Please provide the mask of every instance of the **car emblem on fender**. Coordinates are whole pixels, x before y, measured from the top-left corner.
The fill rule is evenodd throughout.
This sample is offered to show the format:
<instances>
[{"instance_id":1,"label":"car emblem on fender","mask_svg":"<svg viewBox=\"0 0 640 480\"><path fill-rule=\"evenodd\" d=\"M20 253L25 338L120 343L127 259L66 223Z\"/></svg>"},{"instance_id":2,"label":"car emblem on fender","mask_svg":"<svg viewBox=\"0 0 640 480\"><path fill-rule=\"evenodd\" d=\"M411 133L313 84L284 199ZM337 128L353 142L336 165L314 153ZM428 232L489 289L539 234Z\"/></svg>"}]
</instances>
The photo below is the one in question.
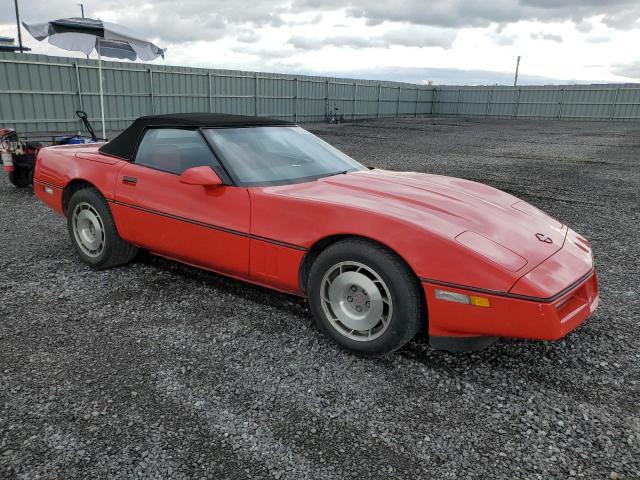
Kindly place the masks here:
<instances>
[{"instance_id":1,"label":"car emblem on fender","mask_svg":"<svg viewBox=\"0 0 640 480\"><path fill-rule=\"evenodd\" d=\"M552 243L552 239L549 237L541 233L536 233L535 235L538 240L545 243Z\"/></svg>"}]
</instances>

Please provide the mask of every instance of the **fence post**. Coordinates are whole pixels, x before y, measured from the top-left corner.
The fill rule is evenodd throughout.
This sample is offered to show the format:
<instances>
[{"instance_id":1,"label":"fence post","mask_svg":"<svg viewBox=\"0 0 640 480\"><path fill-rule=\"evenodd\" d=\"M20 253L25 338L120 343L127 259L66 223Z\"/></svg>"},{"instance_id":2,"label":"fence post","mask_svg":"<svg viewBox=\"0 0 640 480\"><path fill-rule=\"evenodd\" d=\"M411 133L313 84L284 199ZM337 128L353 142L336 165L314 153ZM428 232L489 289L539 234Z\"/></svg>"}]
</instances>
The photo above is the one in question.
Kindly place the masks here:
<instances>
[{"instance_id":1,"label":"fence post","mask_svg":"<svg viewBox=\"0 0 640 480\"><path fill-rule=\"evenodd\" d=\"M357 95L357 88L358 86L357 81L354 81L354 88L353 107L353 112L352 119L354 120L356 119Z\"/></svg>"},{"instance_id":2,"label":"fence post","mask_svg":"<svg viewBox=\"0 0 640 480\"><path fill-rule=\"evenodd\" d=\"M213 102L212 93L212 75L209 71L207 75L208 77L208 111L212 113L212 100Z\"/></svg>"},{"instance_id":3,"label":"fence post","mask_svg":"<svg viewBox=\"0 0 640 480\"><path fill-rule=\"evenodd\" d=\"M382 86L380 82L378 85L378 92L377 105L377 109L376 118L379 118L380 116L381 95L382 87Z\"/></svg>"},{"instance_id":4,"label":"fence post","mask_svg":"<svg viewBox=\"0 0 640 480\"><path fill-rule=\"evenodd\" d=\"M565 92L565 88L562 88L561 91L561 98L559 103L558 118L562 118L563 109L564 105Z\"/></svg>"},{"instance_id":5,"label":"fence post","mask_svg":"<svg viewBox=\"0 0 640 480\"><path fill-rule=\"evenodd\" d=\"M615 112L618 98L619 94L620 88L616 88L615 94L610 114L610 120L616 119L615 118Z\"/></svg>"},{"instance_id":6,"label":"fence post","mask_svg":"<svg viewBox=\"0 0 640 480\"><path fill-rule=\"evenodd\" d=\"M434 86L432 89L431 109L430 115L435 115L436 97L437 90Z\"/></svg>"},{"instance_id":7,"label":"fence post","mask_svg":"<svg viewBox=\"0 0 640 480\"><path fill-rule=\"evenodd\" d=\"M458 98L456 104L456 117L459 117L459 113L461 100L462 96L462 88L459 88L458 93Z\"/></svg>"},{"instance_id":8,"label":"fence post","mask_svg":"<svg viewBox=\"0 0 640 480\"><path fill-rule=\"evenodd\" d=\"M518 116L519 104L519 102L521 90L522 89L518 88L516 94L515 104L514 107L513 116L516 117Z\"/></svg>"},{"instance_id":9,"label":"fence post","mask_svg":"<svg viewBox=\"0 0 640 480\"><path fill-rule=\"evenodd\" d=\"M298 106L299 86L299 81L297 76L295 79L295 88L294 109L294 123L297 123L298 115Z\"/></svg>"},{"instance_id":10,"label":"fence post","mask_svg":"<svg viewBox=\"0 0 640 480\"><path fill-rule=\"evenodd\" d=\"M398 86L398 93L397 104L397 108L396 117L399 117L400 102L401 90L401 86Z\"/></svg>"},{"instance_id":11,"label":"fence post","mask_svg":"<svg viewBox=\"0 0 640 480\"><path fill-rule=\"evenodd\" d=\"M326 92L325 103L325 118L326 120L329 116L329 80L326 80L326 89L325 94Z\"/></svg>"},{"instance_id":12,"label":"fence post","mask_svg":"<svg viewBox=\"0 0 640 480\"><path fill-rule=\"evenodd\" d=\"M149 73L149 87L151 114L155 114L154 89L153 91L153 73L151 68L148 69Z\"/></svg>"},{"instance_id":13,"label":"fence post","mask_svg":"<svg viewBox=\"0 0 640 480\"><path fill-rule=\"evenodd\" d=\"M254 116L258 116L258 74L257 71L254 75Z\"/></svg>"},{"instance_id":14,"label":"fence post","mask_svg":"<svg viewBox=\"0 0 640 480\"><path fill-rule=\"evenodd\" d=\"M492 93L492 88L489 88L488 94L487 103L485 114L485 117L488 117L490 113L490 109Z\"/></svg>"},{"instance_id":15,"label":"fence post","mask_svg":"<svg viewBox=\"0 0 640 480\"><path fill-rule=\"evenodd\" d=\"M79 102L79 108L80 110L84 110L83 105L82 92L80 80L79 69L77 62L74 62L74 66L75 70L77 85L77 90Z\"/></svg>"},{"instance_id":16,"label":"fence post","mask_svg":"<svg viewBox=\"0 0 640 480\"><path fill-rule=\"evenodd\" d=\"M414 112L414 117L417 117L418 110L419 96L420 92L420 88L416 88L416 98Z\"/></svg>"}]
</instances>

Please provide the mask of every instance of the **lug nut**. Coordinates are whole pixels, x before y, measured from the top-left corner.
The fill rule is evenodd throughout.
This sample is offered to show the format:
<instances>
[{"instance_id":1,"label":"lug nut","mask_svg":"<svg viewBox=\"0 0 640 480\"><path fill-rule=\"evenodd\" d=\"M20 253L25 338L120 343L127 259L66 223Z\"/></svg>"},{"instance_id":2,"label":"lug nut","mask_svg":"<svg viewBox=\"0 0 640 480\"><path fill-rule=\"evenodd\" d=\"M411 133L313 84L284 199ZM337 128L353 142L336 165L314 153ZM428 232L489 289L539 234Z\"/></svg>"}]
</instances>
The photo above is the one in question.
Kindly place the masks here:
<instances>
[{"instance_id":1,"label":"lug nut","mask_svg":"<svg viewBox=\"0 0 640 480\"><path fill-rule=\"evenodd\" d=\"M357 287L354 285L351 286L351 291L355 292L356 290L357 292Z\"/></svg>"},{"instance_id":2,"label":"lug nut","mask_svg":"<svg viewBox=\"0 0 640 480\"><path fill-rule=\"evenodd\" d=\"M357 306L356 309L359 313L360 312L362 311L362 308L359 306Z\"/></svg>"},{"instance_id":3,"label":"lug nut","mask_svg":"<svg viewBox=\"0 0 640 480\"><path fill-rule=\"evenodd\" d=\"M348 302L352 302L353 300L354 299L350 296L348 296L347 299Z\"/></svg>"},{"instance_id":4,"label":"lug nut","mask_svg":"<svg viewBox=\"0 0 640 480\"><path fill-rule=\"evenodd\" d=\"M370 301L366 301L365 304L365 305L367 308L370 307Z\"/></svg>"}]
</instances>

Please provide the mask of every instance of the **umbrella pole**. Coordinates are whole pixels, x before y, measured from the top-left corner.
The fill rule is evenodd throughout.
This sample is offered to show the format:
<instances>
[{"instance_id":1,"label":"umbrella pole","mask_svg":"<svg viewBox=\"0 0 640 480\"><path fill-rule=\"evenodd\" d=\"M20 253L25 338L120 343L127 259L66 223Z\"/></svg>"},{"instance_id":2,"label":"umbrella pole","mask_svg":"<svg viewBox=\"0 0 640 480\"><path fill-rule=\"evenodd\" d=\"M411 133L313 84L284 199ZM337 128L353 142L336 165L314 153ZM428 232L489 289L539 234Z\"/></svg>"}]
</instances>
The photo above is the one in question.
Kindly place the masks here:
<instances>
[{"instance_id":1,"label":"umbrella pole","mask_svg":"<svg viewBox=\"0 0 640 480\"><path fill-rule=\"evenodd\" d=\"M97 39L98 53L98 60L99 82L100 106L101 114L102 134L102 138L106 140L105 123L104 104L103 85L102 74L101 55L100 42L100 38Z\"/></svg>"}]
</instances>

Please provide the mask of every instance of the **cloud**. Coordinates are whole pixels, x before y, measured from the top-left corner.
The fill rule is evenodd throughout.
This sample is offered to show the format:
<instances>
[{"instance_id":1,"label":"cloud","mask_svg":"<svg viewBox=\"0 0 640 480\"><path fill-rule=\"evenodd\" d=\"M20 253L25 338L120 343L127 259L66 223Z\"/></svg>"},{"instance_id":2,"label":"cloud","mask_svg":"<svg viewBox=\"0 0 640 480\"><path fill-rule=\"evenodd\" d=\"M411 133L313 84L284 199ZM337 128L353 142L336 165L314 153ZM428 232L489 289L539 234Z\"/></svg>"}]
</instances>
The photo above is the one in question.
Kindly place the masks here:
<instances>
[{"instance_id":1,"label":"cloud","mask_svg":"<svg viewBox=\"0 0 640 480\"><path fill-rule=\"evenodd\" d=\"M563 40L562 36L547 33L541 32L537 32L539 33L534 33L530 34L530 38L538 40L552 41L554 42L561 43Z\"/></svg>"},{"instance_id":2,"label":"cloud","mask_svg":"<svg viewBox=\"0 0 640 480\"><path fill-rule=\"evenodd\" d=\"M594 27L593 23L587 20L583 20L575 24L576 30L577 30L582 33L589 33Z\"/></svg>"},{"instance_id":3,"label":"cloud","mask_svg":"<svg viewBox=\"0 0 640 480\"><path fill-rule=\"evenodd\" d=\"M288 43L296 48L304 50L314 50L328 46L352 48L388 48L394 46L417 47L433 47L450 48L455 40L456 32L451 29L434 29L427 27L421 27L409 25L401 27L393 27L376 36L337 35L320 38L297 35L290 37Z\"/></svg>"},{"instance_id":4,"label":"cloud","mask_svg":"<svg viewBox=\"0 0 640 480\"><path fill-rule=\"evenodd\" d=\"M311 25L316 25L321 23L324 17L323 17L322 13L319 13L310 18L301 18L287 21L286 24L288 26Z\"/></svg>"},{"instance_id":5,"label":"cloud","mask_svg":"<svg viewBox=\"0 0 640 480\"><path fill-rule=\"evenodd\" d=\"M612 66L611 71L613 74L631 79L640 80L640 59L630 63L624 64L616 64Z\"/></svg>"},{"instance_id":6,"label":"cloud","mask_svg":"<svg viewBox=\"0 0 640 480\"><path fill-rule=\"evenodd\" d=\"M286 59L292 56L294 52L292 48L259 48L239 46L232 48L232 51L257 57L262 61L266 61L268 63L273 60L279 60Z\"/></svg>"},{"instance_id":7,"label":"cloud","mask_svg":"<svg viewBox=\"0 0 640 480\"><path fill-rule=\"evenodd\" d=\"M255 30L243 29L237 33L236 38L239 42L246 43L256 43L260 38L260 36Z\"/></svg>"},{"instance_id":8,"label":"cloud","mask_svg":"<svg viewBox=\"0 0 640 480\"><path fill-rule=\"evenodd\" d=\"M435 0L426 4L421 0L411 0L400 2L389 2L385 0L352 0L344 3L350 15L366 19L368 24L375 24L387 21L397 21L444 27L486 27L493 23L511 23L521 21L561 22L568 20L578 23L601 14L604 23L617 28L632 28L640 16L640 4L635 0L608 0L604 2L593 0L511 0L472 2L464 0ZM336 0L325 0L324 4L335 6L340 3ZM298 0L298 4L308 5L316 0Z\"/></svg>"},{"instance_id":9,"label":"cloud","mask_svg":"<svg viewBox=\"0 0 640 480\"><path fill-rule=\"evenodd\" d=\"M611 36L607 35L594 35L587 37L586 40L589 43L595 44L602 43L607 43L611 41Z\"/></svg>"},{"instance_id":10,"label":"cloud","mask_svg":"<svg viewBox=\"0 0 640 480\"><path fill-rule=\"evenodd\" d=\"M591 30L594 17L611 28L628 29L640 27L640 2L636 0L502 0L475 2L464 0L405 0L393 2L381 0L218 0L213 3L209 0L181 0L178 6L174 0L84 0L85 10L89 17L101 16L107 20L117 21L151 39L167 43L199 41L211 41L236 34L238 28L293 28L297 25L317 25L332 14L346 15L363 20L366 25L410 25L444 30L468 27L486 27L498 24L497 34L508 24L523 21L556 22L573 21L579 31L585 33ZM68 0L20 0L22 18L29 23L79 15L79 6ZM454 33L448 33L442 41L432 38L432 32L415 30L406 34L400 31L389 33L386 39L371 41L375 45L441 46L445 48L453 42ZM0 24L11 25L14 21L13 7L0 9ZM361 46L362 41L349 37L336 39L343 45ZM509 44L510 40L495 38L497 44ZM243 34L237 40L245 41L250 39L251 35ZM560 41L547 35L547 40Z\"/></svg>"},{"instance_id":11,"label":"cloud","mask_svg":"<svg viewBox=\"0 0 640 480\"><path fill-rule=\"evenodd\" d=\"M194 28L193 20L183 17L166 15L152 11L139 10L130 13L126 19L126 25L145 38L154 39L158 38L167 43L176 43L202 41L214 41L226 37L228 26L224 19L217 15L211 15L204 18L199 22L199 28Z\"/></svg>"},{"instance_id":12,"label":"cloud","mask_svg":"<svg viewBox=\"0 0 640 480\"><path fill-rule=\"evenodd\" d=\"M510 46L514 44L519 37L516 35L493 34L491 33L490 37L492 41L496 44L500 46Z\"/></svg>"},{"instance_id":13,"label":"cloud","mask_svg":"<svg viewBox=\"0 0 640 480\"><path fill-rule=\"evenodd\" d=\"M614 13L603 17L602 21L606 26L617 29L628 30L640 27L640 16L638 12L640 8L637 4L634 6L629 6L625 8L622 8Z\"/></svg>"},{"instance_id":14,"label":"cloud","mask_svg":"<svg viewBox=\"0 0 640 480\"><path fill-rule=\"evenodd\" d=\"M409 25L395 27L388 30L380 37L385 46L391 46L434 47L450 48L456 38L456 31L452 29L440 29L424 27L418 27Z\"/></svg>"},{"instance_id":15,"label":"cloud","mask_svg":"<svg viewBox=\"0 0 640 480\"><path fill-rule=\"evenodd\" d=\"M495 33L497 34L501 34L508 25L509 24L503 23L498 23L495 29Z\"/></svg>"},{"instance_id":16,"label":"cloud","mask_svg":"<svg viewBox=\"0 0 640 480\"><path fill-rule=\"evenodd\" d=\"M378 45L374 40L364 37L355 36L339 35L322 39L313 37L295 35L289 38L288 43L297 49L308 50L315 50L327 46L358 48L370 48Z\"/></svg>"},{"instance_id":17,"label":"cloud","mask_svg":"<svg viewBox=\"0 0 640 480\"><path fill-rule=\"evenodd\" d=\"M459 28L464 27L486 27L493 24L505 25L513 22L526 21L558 22L573 21L578 30L584 33L590 30L590 19L599 16L604 24L616 29L630 29L639 27L640 3L636 0L502 0L487 1L467 0L405 0L393 2L386 0L246 0L181 0L178 7L174 0L84 0L85 10L88 16L95 17L98 12L116 18L126 25L149 32L152 27L161 27L152 32L154 38L176 38L185 31L183 25L190 25L192 31L189 36L207 38L211 36L207 30L208 20L212 17L228 26L248 24L255 26L265 26L280 27L287 24L282 15L301 13L316 16L311 18L310 23L321 22L323 12L346 12L350 16L363 19L367 25L379 25L389 21L437 27ZM79 15L79 6L68 0L20 0L22 19L32 22ZM12 23L14 19L13 7L0 9L0 23ZM162 17L165 21L153 20L153 16Z\"/></svg>"}]
</instances>

